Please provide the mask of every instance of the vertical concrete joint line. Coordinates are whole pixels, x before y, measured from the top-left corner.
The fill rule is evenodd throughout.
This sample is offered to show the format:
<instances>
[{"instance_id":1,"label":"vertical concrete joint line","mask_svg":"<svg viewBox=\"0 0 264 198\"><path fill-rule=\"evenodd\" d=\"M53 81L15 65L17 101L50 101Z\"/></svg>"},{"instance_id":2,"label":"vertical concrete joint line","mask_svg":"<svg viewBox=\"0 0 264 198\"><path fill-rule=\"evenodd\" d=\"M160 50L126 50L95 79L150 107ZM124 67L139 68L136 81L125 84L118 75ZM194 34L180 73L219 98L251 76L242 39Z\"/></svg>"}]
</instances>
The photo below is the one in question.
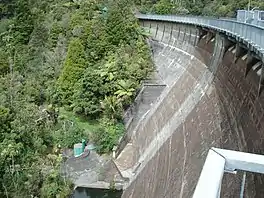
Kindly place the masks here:
<instances>
[{"instance_id":1,"label":"vertical concrete joint line","mask_svg":"<svg viewBox=\"0 0 264 198\"><path fill-rule=\"evenodd\" d=\"M207 34L203 32L206 32L201 28L198 29L199 38L197 43L197 45L199 41L200 43L200 41L203 37L203 36Z\"/></svg>"},{"instance_id":2,"label":"vertical concrete joint line","mask_svg":"<svg viewBox=\"0 0 264 198\"><path fill-rule=\"evenodd\" d=\"M247 53L246 65L246 69L244 77L246 78L246 77L253 65L252 62L253 58L251 54L251 52L249 49Z\"/></svg>"},{"instance_id":3,"label":"vertical concrete joint line","mask_svg":"<svg viewBox=\"0 0 264 198\"><path fill-rule=\"evenodd\" d=\"M191 43L192 33L192 28L190 28L189 31L189 43Z\"/></svg>"},{"instance_id":4,"label":"vertical concrete joint line","mask_svg":"<svg viewBox=\"0 0 264 198\"><path fill-rule=\"evenodd\" d=\"M171 23L171 29L170 33L169 44L170 44L172 38L173 30L173 23Z\"/></svg>"},{"instance_id":5,"label":"vertical concrete joint line","mask_svg":"<svg viewBox=\"0 0 264 198\"><path fill-rule=\"evenodd\" d=\"M235 64L242 55L242 49L239 45L239 43L237 43L236 46L236 50L234 60L234 62Z\"/></svg>"},{"instance_id":6,"label":"vertical concrete joint line","mask_svg":"<svg viewBox=\"0 0 264 198\"><path fill-rule=\"evenodd\" d=\"M184 189L185 185L185 169L187 158L187 150L186 137L185 124L183 123L183 138L184 154L184 159L182 169L181 183L181 187L180 196L178 197L182 198L183 196Z\"/></svg>"},{"instance_id":7,"label":"vertical concrete joint line","mask_svg":"<svg viewBox=\"0 0 264 198\"><path fill-rule=\"evenodd\" d=\"M179 39L181 31L180 24L179 24L178 37Z\"/></svg>"},{"instance_id":8,"label":"vertical concrete joint line","mask_svg":"<svg viewBox=\"0 0 264 198\"><path fill-rule=\"evenodd\" d=\"M186 27L185 26L184 31L183 41L185 41L186 33L187 29L186 31Z\"/></svg>"},{"instance_id":9,"label":"vertical concrete joint line","mask_svg":"<svg viewBox=\"0 0 264 198\"><path fill-rule=\"evenodd\" d=\"M213 55L211 56L209 68L210 72L212 72L213 74L215 62L217 62L217 53L218 43L216 39L216 42L214 44L213 51Z\"/></svg>"},{"instance_id":10,"label":"vertical concrete joint line","mask_svg":"<svg viewBox=\"0 0 264 198\"><path fill-rule=\"evenodd\" d=\"M220 62L222 62L223 61L225 53L225 41L223 35L222 37L220 33L219 35L219 38L221 42L221 53L220 51L221 56L220 59L221 57Z\"/></svg>"},{"instance_id":11,"label":"vertical concrete joint line","mask_svg":"<svg viewBox=\"0 0 264 198\"><path fill-rule=\"evenodd\" d=\"M264 74L264 63L262 59L261 71L260 80L259 81L258 96L260 96L263 88Z\"/></svg>"},{"instance_id":12,"label":"vertical concrete joint line","mask_svg":"<svg viewBox=\"0 0 264 198\"><path fill-rule=\"evenodd\" d=\"M163 41L165 30L165 23L163 23L163 32L162 36L161 41Z\"/></svg>"},{"instance_id":13,"label":"vertical concrete joint line","mask_svg":"<svg viewBox=\"0 0 264 198\"><path fill-rule=\"evenodd\" d=\"M157 38L157 34L159 27L158 26L158 22L156 25L156 29L155 38Z\"/></svg>"},{"instance_id":14,"label":"vertical concrete joint line","mask_svg":"<svg viewBox=\"0 0 264 198\"><path fill-rule=\"evenodd\" d=\"M195 37L194 46L197 46L198 45L197 38L197 37L199 33L199 29L196 29L195 33Z\"/></svg>"}]
</instances>

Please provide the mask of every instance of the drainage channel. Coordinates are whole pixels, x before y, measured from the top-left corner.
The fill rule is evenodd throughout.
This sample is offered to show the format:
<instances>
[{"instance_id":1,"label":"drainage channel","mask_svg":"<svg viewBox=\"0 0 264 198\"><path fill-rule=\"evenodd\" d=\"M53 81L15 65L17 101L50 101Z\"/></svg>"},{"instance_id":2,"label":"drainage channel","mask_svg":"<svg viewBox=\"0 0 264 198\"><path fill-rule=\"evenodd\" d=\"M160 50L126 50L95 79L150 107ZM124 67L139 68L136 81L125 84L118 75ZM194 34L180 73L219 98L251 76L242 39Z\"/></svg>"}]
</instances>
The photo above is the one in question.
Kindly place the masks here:
<instances>
[{"instance_id":1,"label":"drainage channel","mask_svg":"<svg viewBox=\"0 0 264 198\"><path fill-rule=\"evenodd\" d=\"M123 191L121 190L113 190L105 189L87 188L80 187L76 188L72 197L70 198L121 198Z\"/></svg>"}]
</instances>

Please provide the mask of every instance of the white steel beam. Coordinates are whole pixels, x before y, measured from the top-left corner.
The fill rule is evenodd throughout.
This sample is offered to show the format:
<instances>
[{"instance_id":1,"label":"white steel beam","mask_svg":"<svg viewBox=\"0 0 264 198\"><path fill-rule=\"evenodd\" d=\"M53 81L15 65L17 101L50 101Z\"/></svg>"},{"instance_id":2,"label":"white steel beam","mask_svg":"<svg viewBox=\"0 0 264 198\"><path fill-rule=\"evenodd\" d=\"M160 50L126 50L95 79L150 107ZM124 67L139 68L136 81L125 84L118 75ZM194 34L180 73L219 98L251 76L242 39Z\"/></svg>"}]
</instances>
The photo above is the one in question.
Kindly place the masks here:
<instances>
[{"instance_id":1,"label":"white steel beam","mask_svg":"<svg viewBox=\"0 0 264 198\"><path fill-rule=\"evenodd\" d=\"M194 193L193 198L220 198L222 180L224 172L231 172L236 170L240 170L250 172L260 173L264 174L264 156L262 155L255 154L229 150L216 148L211 148L209 151L199 179ZM244 182L242 183L241 192L245 191L244 190L245 175L244 173L243 180ZM243 193L242 194L243 197Z\"/></svg>"},{"instance_id":2,"label":"white steel beam","mask_svg":"<svg viewBox=\"0 0 264 198\"><path fill-rule=\"evenodd\" d=\"M209 150L209 151L199 179L194 193L193 198L205 198L203 197L210 198L215 198L219 197L223 174L224 174L225 160L224 158L214 151L213 150Z\"/></svg>"},{"instance_id":3,"label":"white steel beam","mask_svg":"<svg viewBox=\"0 0 264 198\"><path fill-rule=\"evenodd\" d=\"M226 162L225 166L225 170L241 170L251 172L260 173L264 174L264 156L262 155L255 154L242 152L229 150L224 149L212 148L212 150L216 152L220 155L225 158Z\"/></svg>"}]
</instances>

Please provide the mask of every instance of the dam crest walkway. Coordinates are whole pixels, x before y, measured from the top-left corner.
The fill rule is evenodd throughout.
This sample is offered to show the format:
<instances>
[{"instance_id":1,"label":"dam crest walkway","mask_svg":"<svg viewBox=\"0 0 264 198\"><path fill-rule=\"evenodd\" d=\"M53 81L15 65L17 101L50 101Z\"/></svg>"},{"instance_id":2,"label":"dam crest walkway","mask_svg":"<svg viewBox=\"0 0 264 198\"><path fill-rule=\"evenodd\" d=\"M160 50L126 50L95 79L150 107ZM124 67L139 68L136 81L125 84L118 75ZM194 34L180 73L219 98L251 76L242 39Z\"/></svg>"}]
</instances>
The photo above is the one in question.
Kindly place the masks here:
<instances>
[{"instance_id":1,"label":"dam crest walkway","mask_svg":"<svg viewBox=\"0 0 264 198\"><path fill-rule=\"evenodd\" d=\"M136 17L141 20L151 20L156 21L173 22L178 23L189 24L202 27L203 28L208 28L225 34L232 37L238 41L244 43L251 51L255 51L261 58L263 61L264 57L264 27L257 26L247 23L239 22L232 18L228 19L221 19L205 17L193 16L188 16L166 15L140 14L137 14Z\"/></svg>"}]
</instances>

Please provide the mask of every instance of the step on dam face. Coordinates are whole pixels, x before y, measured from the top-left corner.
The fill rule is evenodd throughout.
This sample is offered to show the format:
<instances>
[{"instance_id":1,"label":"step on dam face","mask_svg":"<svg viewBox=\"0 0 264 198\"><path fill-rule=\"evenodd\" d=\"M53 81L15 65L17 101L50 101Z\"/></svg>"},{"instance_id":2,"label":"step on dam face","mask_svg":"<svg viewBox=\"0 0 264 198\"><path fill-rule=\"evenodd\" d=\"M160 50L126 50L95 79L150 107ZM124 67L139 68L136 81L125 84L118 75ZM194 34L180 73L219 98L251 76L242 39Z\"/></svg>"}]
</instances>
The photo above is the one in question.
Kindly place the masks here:
<instances>
[{"instance_id":1,"label":"step on dam face","mask_svg":"<svg viewBox=\"0 0 264 198\"><path fill-rule=\"evenodd\" d=\"M140 22L151 34L151 42L153 57L159 76L167 86L148 114L135 130L132 140L134 148L133 160L135 164L139 164L132 179L122 195L123 198L159 198L163 197L170 198L178 197L183 198L191 198L195 188L208 151L212 147L216 147L260 154L264 154L264 94L258 95L258 87L259 77L254 69L250 70L245 77L248 57L246 55L234 61L236 50L231 46L225 51L225 40L224 36L217 34L213 37L200 37L199 30L193 26L171 23L151 21ZM238 174L224 174L221 197L239 197L242 175L239 171ZM245 192L245 197L264 197L263 180L262 175L247 173Z\"/></svg>"}]
</instances>

